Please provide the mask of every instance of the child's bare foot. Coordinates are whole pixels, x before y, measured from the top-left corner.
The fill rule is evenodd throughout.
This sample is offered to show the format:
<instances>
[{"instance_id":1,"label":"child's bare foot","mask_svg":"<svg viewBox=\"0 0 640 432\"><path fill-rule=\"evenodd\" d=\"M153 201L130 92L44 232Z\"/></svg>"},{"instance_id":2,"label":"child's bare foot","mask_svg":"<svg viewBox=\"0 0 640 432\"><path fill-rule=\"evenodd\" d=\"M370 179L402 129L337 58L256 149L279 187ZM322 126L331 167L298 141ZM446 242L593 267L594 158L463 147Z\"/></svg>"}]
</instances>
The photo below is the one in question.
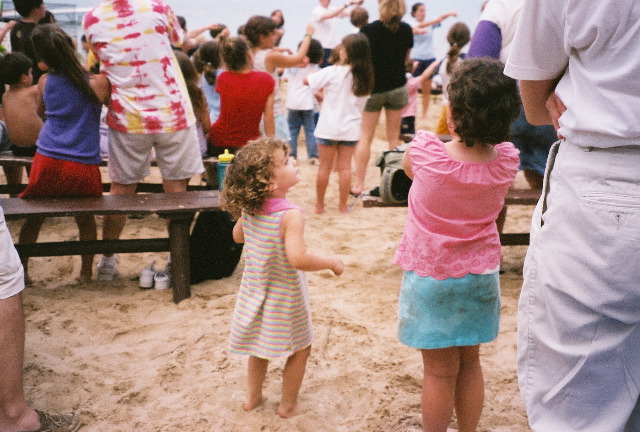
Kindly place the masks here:
<instances>
[{"instance_id":1,"label":"child's bare foot","mask_svg":"<svg viewBox=\"0 0 640 432\"><path fill-rule=\"evenodd\" d=\"M290 418L295 416L300 413L300 408L298 404L296 403L291 406L286 406L281 403L277 411L278 415L283 418Z\"/></svg>"},{"instance_id":2,"label":"child's bare foot","mask_svg":"<svg viewBox=\"0 0 640 432\"><path fill-rule=\"evenodd\" d=\"M315 213L318 214L323 214L324 212L324 206L322 206L316 205Z\"/></svg>"},{"instance_id":3,"label":"child's bare foot","mask_svg":"<svg viewBox=\"0 0 640 432\"><path fill-rule=\"evenodd\" d=\"M248 397L246 402L242 405L243 410L248 411L250 411L258 407L266 402L267 398L262 396L258 396L260 397L254 398Z\"/></svg>"},{"instance_id":4,"label":"child's bare foot","mask_svg":"<svg viewBox=\"0 0 640 432\"><path fill-rule=\"evenodd\" d=\"M86 283L91 282L92 278L92 272L87 273L89 274L83 273L82 273L75 279L79 282L82 283Z\"/></svg>"}]
</instances>

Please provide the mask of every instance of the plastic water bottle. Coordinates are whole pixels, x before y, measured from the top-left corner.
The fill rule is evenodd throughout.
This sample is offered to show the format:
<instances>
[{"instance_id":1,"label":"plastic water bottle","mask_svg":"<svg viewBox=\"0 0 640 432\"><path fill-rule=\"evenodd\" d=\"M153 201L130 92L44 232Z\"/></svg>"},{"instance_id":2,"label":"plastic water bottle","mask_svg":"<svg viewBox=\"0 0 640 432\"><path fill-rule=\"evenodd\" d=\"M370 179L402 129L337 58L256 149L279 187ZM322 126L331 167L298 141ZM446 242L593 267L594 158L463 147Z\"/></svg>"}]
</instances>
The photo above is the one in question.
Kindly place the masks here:
<instances>
[{"instance_id":1,"label":"plastic water bottle","mask_svg":"<svg viewBox=\"0 0 640 432\"><path fill-rule=\"evenodd\" d=\"M224 184L224 180L227 168L229 164L232 160L234 156L233 154L229 153L228 149L225 149L224 153L218 156L217 170L218 184L218 190L222 190Z\"/></svg>"}]
</instances>

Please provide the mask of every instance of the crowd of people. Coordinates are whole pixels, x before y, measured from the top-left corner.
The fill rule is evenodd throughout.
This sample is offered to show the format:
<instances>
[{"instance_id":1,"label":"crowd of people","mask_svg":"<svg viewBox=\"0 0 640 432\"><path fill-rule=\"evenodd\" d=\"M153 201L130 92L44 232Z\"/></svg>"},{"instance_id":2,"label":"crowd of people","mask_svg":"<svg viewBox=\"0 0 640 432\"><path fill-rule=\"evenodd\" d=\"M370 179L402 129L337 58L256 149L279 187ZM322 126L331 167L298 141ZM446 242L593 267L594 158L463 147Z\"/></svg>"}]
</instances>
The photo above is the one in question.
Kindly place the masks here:
<instances>
[{"instance_id":1,"label":"crowd of people","mask_svg":"<svg viewBox=\"0 0 640 432\"><path fill-rule=\"evenodd\" d=\"M308 162L317 166L315 213L322 215L331 172L338 171L338 211L347 213L349 195L362 196L375 131L384 109L384 127L389 150L401 146L401 132L416 135L404 152L403 169L413 183L409 194L407 222L394 259L403 271L398 314L398 338L403 344L421 350L424 370L421 402L423 430L446 432L455 411L460 432L476 431L483 409L484 389L479 345L496 339L500 314L500 233L505 216L504 199L519 169L542 197L534 213L519 314L519 384L533 431L640 431L640 383L637 271L637 205L638 111L631 108L640 95L634 73L640 66L632 53L640 43L640 10L632 0L572 3L567 0L488 0L473 34L462 21L450 26L446 57L436 59L432 32L456 11L428 19L424 2L414 3L408 11L404 0L378 0L378 19L371 22L362 0L352 0L333 8L330 0L319 0L295 51L281 46L285 21L283 11L249 17L234 37L224 23L189 30L186 21L161 0L103 0L84 17L82 38L88 57L82 60L75 43L54 21L41 0L14 0L20 19L5 26L0 35L10 32L11 50L0 57L2 92L2 151L34 158L22 198L45 196L98 196L102 194L100 164L106 152L112 194L131 195L150 172L151 157L156 158L165 192L184 192L190 179L203 173L202 157L235 154L222 188L223 202L236 220L233 239L245 245L245 266L231 325L230 351L249 356L245 411L263 403L262 389L269 360L286 357L278 415L287 419L300 411L297 401L313 339L305 272L328 269L338 276L346 269L340 257L315 255L305 247L303 212L285 196L298 182L299 134L303 128ZM28 259L18 258L0 208L0 365L0 431L77 431L82 423L77 414L53 414L32 409L25 400L23 387L24 325L20 293L29 282ZM439 126L433 131L415 131L419 91L423 92L421 115L426 117L434 75L442 76L445 102ZM103 218L102 239L120 239L127 216L110 215ZM105 253L95 267L98 281L113 281L117 274L116 256ZM31 217L20 228L19 243L35 243L44 219ZM97 225L93 216L76 217L80 240L97 239ZM93 255L81 256L80 282L94 279ZM338 35L336 21L349 16L354 34ZM23 176L21 169L4 168L8 184L20 184Z\"/></svg>"}]
</instances>

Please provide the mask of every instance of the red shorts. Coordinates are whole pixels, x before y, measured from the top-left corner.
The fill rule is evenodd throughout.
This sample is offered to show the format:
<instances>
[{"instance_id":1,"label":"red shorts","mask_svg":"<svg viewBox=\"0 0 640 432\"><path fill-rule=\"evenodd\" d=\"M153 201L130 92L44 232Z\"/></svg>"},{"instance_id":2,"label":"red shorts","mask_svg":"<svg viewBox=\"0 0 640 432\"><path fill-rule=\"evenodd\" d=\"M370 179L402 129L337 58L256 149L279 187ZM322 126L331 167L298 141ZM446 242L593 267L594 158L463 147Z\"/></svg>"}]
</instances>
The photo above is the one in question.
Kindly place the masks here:
<instances>
[{"instance_id":1,"label":"red shorts","mask_svg":"<svg viewBox=\"0 0 640 432\"><path fill-rule=\"evenodd\" d=\"M89 165L77 162L51 158L36 152L34 157L26 189L19 196L23 198L30 197L88 196L102 196L102 183L100 170L98 165Z\"/></svg>"}]
</instances>

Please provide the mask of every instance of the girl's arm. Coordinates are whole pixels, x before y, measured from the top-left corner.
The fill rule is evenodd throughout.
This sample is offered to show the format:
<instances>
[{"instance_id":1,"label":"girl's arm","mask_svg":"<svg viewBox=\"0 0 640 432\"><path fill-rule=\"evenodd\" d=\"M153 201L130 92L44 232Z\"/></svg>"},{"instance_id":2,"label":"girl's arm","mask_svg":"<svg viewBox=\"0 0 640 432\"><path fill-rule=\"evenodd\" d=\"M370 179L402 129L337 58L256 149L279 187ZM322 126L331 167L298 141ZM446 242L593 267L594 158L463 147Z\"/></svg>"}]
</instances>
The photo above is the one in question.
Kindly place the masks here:
<instances>
[{"instance_id":1,"label":"girl's arm","mask_svg":"<svg viewBox=\"0 0 640 432\"><path fill-rule=\"evenodd\" d=\"M89 84L101 102L106 105L109 101L111 93L111 86L109 81L104 74L95 74L91 75Z\"/></svg>"},{"instance_id":2,"label":"girl's arm","mask_svg":"<svg viewBox=\"0 0 640 432\"><path fill-rule=\"evenodd\" d=\"M271 74L277 67L294 67L300 64L304 59L307 53L314 31L314 27L309 23L306 28L306 32L296 54L290 55L280 51L272 50L265 56L265 66Z\"/></svg>"},{"instance_id":3,"label":"girl's arm","mask_svg":"<svg viewBox=\"0 0 640 432\"><path fill-rule=\"evenodd\" d=\"M264 128L266 136L270 137L275 136L275 129L274 106L273 108L274 102L274 93L271 93L267 99L263 113L264 113Z\"/></svg>"},{"instance_id":4,"label":"girl's arm","mask_svg":"<svg viewBox=\"0 0 640 432\"><path fill-rule=\"evenodd\" d=\"M359 5L363 3L363 0L349 0L340 7L334 10L330 11L319 17L319 20L324 20L340 16L347 16L346 10L352 5Z\"/></svg>"},{"instance_id":5,"label":"girl's arm","mask_svg":"<svg viewBox=\"0 0 640 432\"><path fill-rule=\"evenodd\" d=\"M236 243L241 244L245 242L243 230L242 225L242 217L240 217L234 226L232 233L233 239Z\"/></svg>"},{"instance_id":6,"label":"girl's arm","mask_svg":"<svg viewBox=\"0 0 640 432\"><path fill-rule=\"evenodd\" d=\"M344 264L339 258L335 257L317 255L307 251L304 241L304 220L301 212L297 210L288 210L285 215L282 222L282 233L284 241L287 258L292 266L298 270L307 271L313 271L329 269L336 275L342 275L344 268Z\"/></svg>"},{"instance_id":7,"label":"girl's arm","mask_svg":"<svg viewBox=\"0 0 640 432\"><path fill-rule=\"evenodd\" d=\"M16 23L15 19L7 22L2 30L0 30L0 42L3 40L6 35L12 28Z\"/></svg>"},{"instance_id":8,"label":"girl's arm","mask_svg":"<svg viewBox=\"0 0 640 432\"><path fill-rule=\"evenodd\" d=\"M37 87L37 92L36 103L37 113L39 117L44 118L45 114L44 96L45 86L48 75L48 73L41 76L38 82Z\"/></svg>"},{"instance_id":9,"label":"girl's arm","mask_svg":"<svg viewBox=\"0 0 640 432\"><path fill-rule=\"evenodd\" d=\"M198 119L200 123L206 139L208 135L211 125L210 115L208 107L208 103L204 94L204 92L201 92L201 99L202 97L201 106L203 107L198 115Z\"/></svg>"},{"instance_id":10,"label":"girl's arm","mask_svg":"<svg viewBox=\"0 0 640 432\"><path fill-rule=\"evenodd\" d=\"M411 144L409 144L406 149L403 155L402 163L403 169L406 175L411 179L413 179L413 175L411 167L410 156L410 154Z\"/></svg>"},{"instance_id":11,"label":"girl's arm","mask_svg":"<svg viewBox=\"0 0 640 432\"><path fill-rule=\"evenodd\" d=\"M458 15L457 12L450 12L448 13L442 14L442 15L432 20L428 21L423 21L419 23L418 23L416 27L421 28L423 28L439 24L447 18L450 17L455 17Z\"/></svg>"}]
</instances>

